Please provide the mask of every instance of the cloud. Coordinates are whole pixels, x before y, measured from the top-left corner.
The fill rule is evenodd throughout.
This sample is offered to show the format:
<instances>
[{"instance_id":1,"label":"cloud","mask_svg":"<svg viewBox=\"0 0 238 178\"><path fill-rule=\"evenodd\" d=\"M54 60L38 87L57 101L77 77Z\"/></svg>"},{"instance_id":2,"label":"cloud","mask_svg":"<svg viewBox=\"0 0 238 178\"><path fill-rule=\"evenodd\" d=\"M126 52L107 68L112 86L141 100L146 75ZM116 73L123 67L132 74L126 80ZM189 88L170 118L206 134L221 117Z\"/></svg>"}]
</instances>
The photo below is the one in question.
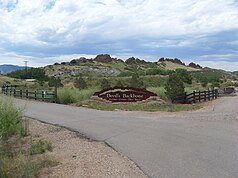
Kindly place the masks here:
<instances>
[{"instance_id":1,"label":"cloud","mask_svg":"<svg viewBox=\"0 0 238 178\"><path fill-rule=\"evenodd\" d=\"M16 53L17 55L30 56L35 60L40 61L39 55L43 57L76 54L86 54L111 53L115 55L125 56L129 55L151 57L155 59L162 56L189 57L195 57L214 53L214 49L218 49L223 53L237 54L237 41L231 38L233 31L237 36L238 22L237 0L220 0L216 1L210 0L156 0L82 0L78 1L60 0L38 0L33 2L30 0L1 0L0 5L0 46L4 51Z\"/></svg>"}]
</instances>

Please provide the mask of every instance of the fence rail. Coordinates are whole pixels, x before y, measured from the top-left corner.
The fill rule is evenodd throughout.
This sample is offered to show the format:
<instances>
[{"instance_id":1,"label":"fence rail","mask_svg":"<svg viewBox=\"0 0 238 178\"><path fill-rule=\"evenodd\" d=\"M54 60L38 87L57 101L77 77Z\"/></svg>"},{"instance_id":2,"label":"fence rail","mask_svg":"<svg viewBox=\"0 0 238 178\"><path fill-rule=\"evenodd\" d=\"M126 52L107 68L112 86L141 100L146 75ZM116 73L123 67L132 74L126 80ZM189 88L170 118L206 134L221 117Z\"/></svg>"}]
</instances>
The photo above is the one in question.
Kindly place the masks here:
<instances>
[{"instance_id":1,"label":"fence rail","mask_svg":"<svg viewBox=\"0 0 238 178\"><path fill-rule=\"evenodd\" d=\"M189 94L186 94L172 98L172 102L175 103L189 104L194 103L208 101L215 99L219 96L218 90L208 90L206 91L199 91L197 92L195 91Z\"/></svg>"},{"instance_id":2,"label":"fence rail","mask_svg":"<svg viewBox=\"0 0 238 178\"><path fill-rule=\"evenodd\" d=\"M15 89L14 87L9 87L3 86L2 89L2 93L6 95L12 96L18 98L24 98L37 100L51 102L56 102L57 97L55 93L56 92L48 91L31 91L19 89Z\"/></svg>"}]
</instances>

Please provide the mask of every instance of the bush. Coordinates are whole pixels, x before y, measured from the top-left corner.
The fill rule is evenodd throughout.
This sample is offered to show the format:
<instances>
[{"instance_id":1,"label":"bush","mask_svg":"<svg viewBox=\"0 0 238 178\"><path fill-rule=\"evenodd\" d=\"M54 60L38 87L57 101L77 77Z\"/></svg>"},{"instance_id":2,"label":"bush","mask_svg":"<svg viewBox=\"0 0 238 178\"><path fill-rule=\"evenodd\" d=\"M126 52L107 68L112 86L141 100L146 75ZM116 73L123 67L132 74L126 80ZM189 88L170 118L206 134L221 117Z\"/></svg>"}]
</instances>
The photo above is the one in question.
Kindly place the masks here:
<instances>
[{"instance_id":1,"label":"bush","mask_svg":"<svg viewBox=\"0 0 238 178\"><path fill-rule=\"evenodd\" d=\"M7 75L10 77L20 79L36 79L40 81L46 81L48 80L48 76L45 73L44 69L40 68L30 68L26 70L17 70L12 72Z\"/></svg>"},{"instance_id":2,"label":"bush","mask_svg":"<svg viewBox=\"0 0 238 178\"><path fill-rule=\"evenodd\" d=\"M87 88L87 84L85 80L81 77L80 77L76 79L74 83L75 83L75 87L77 87L79 89L86 89Z\"/></svg>"},{"instance_id":3,"label":"bush","mask_svg":"<svg viewBox=\"0 0 238 178\"><path fill-rule=\"evenodd\" d=\"M61 104L69 104L77 102L76 96L75 95L70 89L64 88L59 90L58 91L58 99Z\"/></svg>"},{"instance_id":4,"label":"bush","mask_svg":"<svg viewBox=\"0 0 238 178\"><path fill-rule=\"evenodd\" d=\"M10 137L15 134L20 134L21 130L22 130L23 126L21 118L22 117L22 113L20 109L14 107L12 102L8 100L5 98L1 98L0 103L0 140L4 140L9 138Z\"/></svg>"},{"instance_id":5,"label":"bush","mask_svg":"<svg viewBox=\"0 0 238 178\"><path fill-rule=\"evenodd\" d=\"M101 83L101 89L106 89L111 87L109 81L108 80L104 78Z\"/></svg>"},{"instance_id":6,"label":"bush","mask_svg":"<svg viewBox=\"0 0 238 178\"><path fill-rule=\"evenodd\" d=\"M144 80L140 79L138 74L136 73L134 73L131 78L130 85L131 87L138 88L144 88L143 81Z\"/></svg>"},{"instance_id":7,"label":"bush","mask_svg":"<svg viewBox=\"0 0 238 178\"><path fill-rule=\"evenodd\" d=\"M40 140L35 143L31 143L30 148L30 154L32 155L37 154L41 154L46 152L47 151L52 151L53 149L52 144L49 142Z\"/></svg>"},{"instance_id":8,"label":"bush","mask_svg":"<svg viewBox=\"0 0 238 178\"><path fill-rule=\"evenodd\" d=\"M91 88L82 90L74 89L62 88L58 90L58 98L60 103L64 104L68 104L75 103L83 101L90 99L94 92L98 91L98 88Z\"/></svg>"},{"instance_id":9,"label":"bush","mask_svg":"<svg viewBox=\"0 0 238 178\"><path fill-rule=\"evenodd\" d=\"M148 87L147 90L152 92L158 95L158 97L159 97L164 100L168 99L167 98L166 94L164 93L166 92L164 87Z\"/></svg>"},{"instance_id":10,"label":"bush","mask_svg":"<svg viewBox=\"0 0 238 178\"><path fill-rule=\"evenodd\" d=\"M48 82L48 86L51 87L55 87L57 83L57 87L63 87L63 83L62 85L60 78L50 77Z\"/></svg>"},{"instance_id":11,"label":"bush","mask_svg":"<svg viewBox=\"0 0 238 178\"><path fill-rule=\"evenodd\" d=\"M185 88L183 82L179 76L177 75L179 74L173 73L175 74L170 74L165 86L166 94L169 99L171 99L177 96L180 96L185 94Z\"/></svg>"},{"instance_id":12,"label":"bush","mask_svg":"<svg viewBox=\"0 0 238 178\"><path fill-rule=\"evenodd\" d=\"M187 70L183 69L176 69L175 71L179 76L183 82L188 84L192 84L192 76L191 75Z\"/></svg>"}]
</instances>

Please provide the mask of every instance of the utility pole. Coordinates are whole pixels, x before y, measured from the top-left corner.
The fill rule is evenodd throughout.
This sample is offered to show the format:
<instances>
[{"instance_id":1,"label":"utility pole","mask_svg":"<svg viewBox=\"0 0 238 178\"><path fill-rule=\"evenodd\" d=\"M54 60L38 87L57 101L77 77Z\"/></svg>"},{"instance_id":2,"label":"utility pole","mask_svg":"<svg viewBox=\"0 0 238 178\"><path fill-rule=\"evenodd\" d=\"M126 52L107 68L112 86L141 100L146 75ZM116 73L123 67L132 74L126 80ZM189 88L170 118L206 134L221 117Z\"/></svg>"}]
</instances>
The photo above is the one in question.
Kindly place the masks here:
<instances>
[{"instance_id":1,"label":"utility pole","mask_svg":"<svg viewBox=\"0 0 238 178\"><path fill-rule=\"evenodd\" d=\"M25 65L25 69L27 73L27 63L30 62L26 60L24 61Z\"/></svg>"}]
</instances>

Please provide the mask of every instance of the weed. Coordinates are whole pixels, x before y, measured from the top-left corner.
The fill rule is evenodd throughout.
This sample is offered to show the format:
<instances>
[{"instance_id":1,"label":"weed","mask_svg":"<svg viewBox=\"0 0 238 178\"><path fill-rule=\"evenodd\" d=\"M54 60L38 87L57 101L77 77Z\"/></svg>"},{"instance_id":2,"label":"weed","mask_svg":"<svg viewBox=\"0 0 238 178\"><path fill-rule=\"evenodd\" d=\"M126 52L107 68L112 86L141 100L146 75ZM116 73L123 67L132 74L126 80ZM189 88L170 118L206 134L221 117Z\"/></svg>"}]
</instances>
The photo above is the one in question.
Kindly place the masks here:
<instances>
[{"instance_id":1,"label":"weed","mask_svg":"<svg viewBox=\"0 0 238 178\"><path fill-rule=\"evenodd\" d=\"M23 127L21 117L22 117L22 113L20 109L14 107L12 102L6 98L4 97L2 97L0 101L0 139L6 140L7 139L11 137L12 135L17 134L18 134Z\"/></svg>"},{"instance_id":2,"label":"weed","mask_svg":"<svg viewBox=\"0 0 238 178\"><path fill-rule=\"evenodd\" d=\"M86 105L90 108L101 110L105 110L112 111L116 110L131 111L150 111L148 112L164 111L168 112L183 111L196 110L201 108L200 106L196 105L187 105L167 104L149 103L143 103L125 104L115 104L105 103L94 100L89 100L82 102L76 104L79 106Z\"/></svg>"},{"instance_id":3,"label":"weed","mask_svg":"<svg viewBox=\"0 0 238 178\"><path fill-rule=\"evenodd\" d=\"M58 98L60 103L65 104L70 104L75 103L80 101L84 101L90 99L90 98L93 94L95 92L99 89L95 88L90 88L81 90L77 89L73 89L64 88L60 89L59 88L58 94Z\"/></svg>"},{"instance_id":4,"label":"weed","mask_svg":"<svg viewBox=\"0 0 238 178\"><path fill-rule=\"evenodd\" d=\"M40 140L35 143L31 143L30 148L30 154L32 155L45 153L47 151L52 151L53 149L51 142L49 142Z\"/></svg>"}]
</instances>

